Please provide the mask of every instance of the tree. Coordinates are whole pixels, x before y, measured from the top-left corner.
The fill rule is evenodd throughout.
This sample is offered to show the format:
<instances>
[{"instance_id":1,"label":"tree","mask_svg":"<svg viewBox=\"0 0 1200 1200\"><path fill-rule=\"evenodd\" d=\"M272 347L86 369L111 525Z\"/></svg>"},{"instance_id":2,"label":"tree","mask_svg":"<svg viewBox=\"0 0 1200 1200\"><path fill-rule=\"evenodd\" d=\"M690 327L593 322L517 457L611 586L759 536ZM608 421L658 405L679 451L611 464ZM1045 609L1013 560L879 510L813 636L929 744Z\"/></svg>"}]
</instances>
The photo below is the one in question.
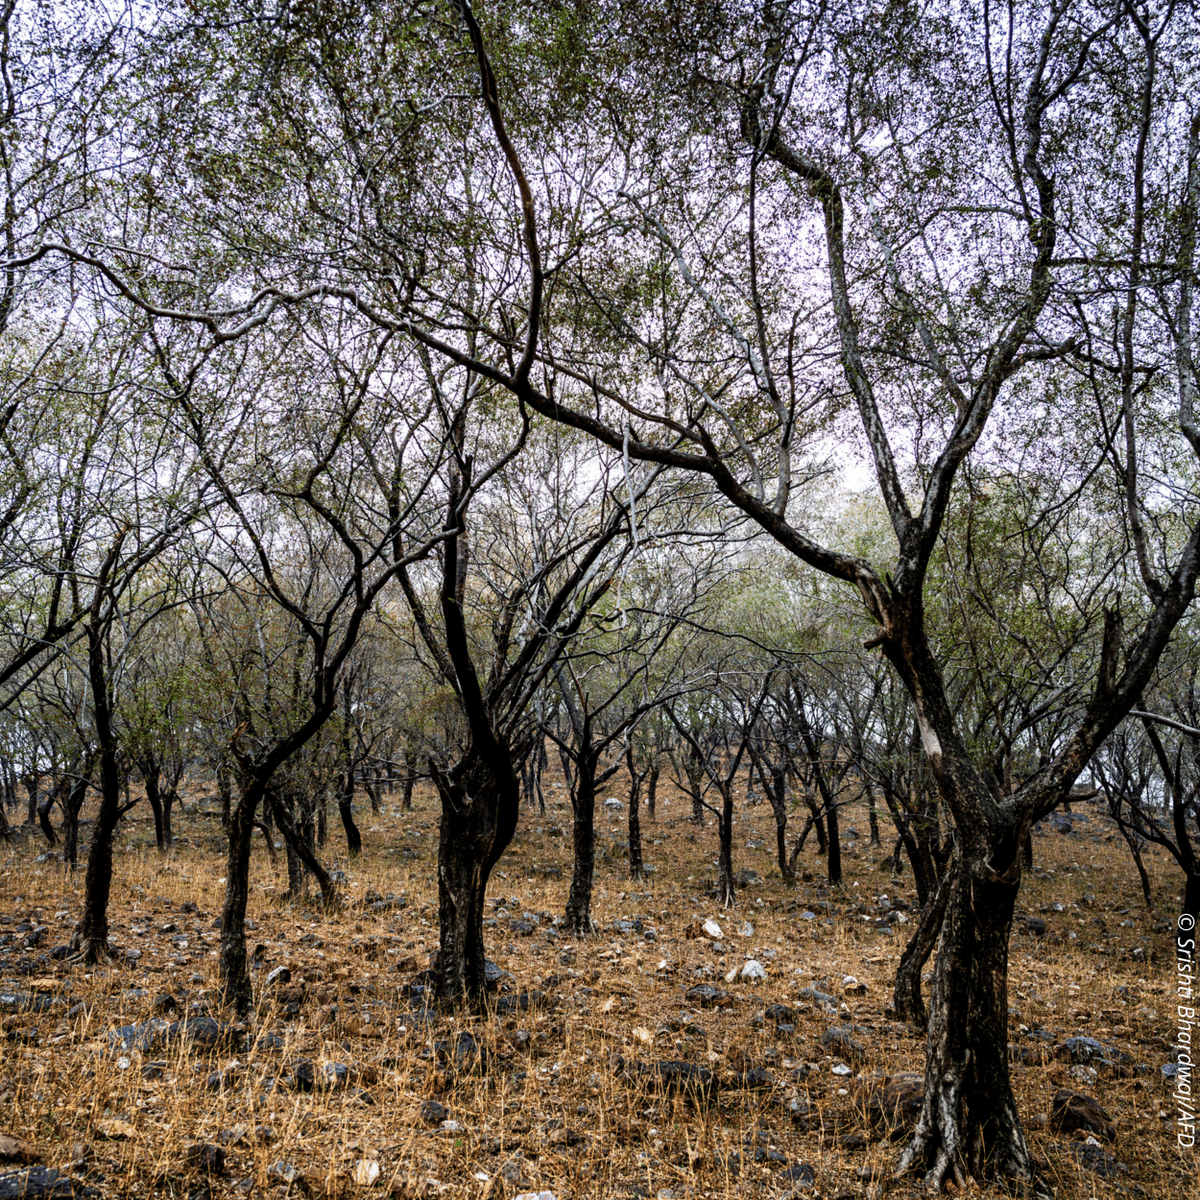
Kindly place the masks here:
<instances>
[{"instance_id":1,"label":"tree","mask_svg":"<svg viewBox=\"0 0 1200 1200\"><path fill-rule=\"evenodd\" d=\"M942 7L890 19L781 4L674 27L679 40L657 59L693 67L684 84L737 115L744 154L721 162L744 192L678 188L707 167L696 126L660 125L655 155L628 136L625 160L635 185L590 198L625 234L630 275L665 257L676 273L647 304L616 280L577 270L570 289L548 279L539 235L545 222L506 119L500 86L477 19L465 2L458 6L477 61L484 107L519 198L527 284L523 334L494 339L476 322L471 346L445 339L436 323L410 308L406 330L428 348L509 390L528 408L569 424L633 458L697 472L802 562L856 589L877 631L873 638L907 691L936 790L955 821L957 845L939 937L921 1116L898 1169L923 1169L934 1184L987 1173L1027 1183L1035 1173L1013 1099L1006 1058L1007 948L1025 841L1033 821L1064 801L1090 756L1135 703L1192 598L1200 559L1200 529L1184 500L1171 533L1152 545L1135 455L1139 437L1162 418L1165 393L1110 388L1167 344L1178 362L1177 426L1196 450L1191 320L1199 117L1184 144L1167 114L1190 90L1157 69L1165 54L1179 61L1195 31L1178 11L1031 9L999 18L987 7L971 21ZM1068 452L1073 483L1104 463L1118 430L1126 442L1116 464L1147 602L1133 612L1109 600L1101 655L1088 700L1052 758L1008 796L990 789L952 706L925 607L929 568L968 456L1004 455L1015 444L1056 455L1059 412L1069 426L1079 392L1057 385L1069 369L1097 366L1091 327L1114 286L1126 297L1123 365L1113 377L1090 371L1108 431L1087 464ZM850 399L896 541L890 570L825 544L821 531L791 517L803 393L797 387L797 357L811 361L817 399ZM820 242L801 269L779 249L778 230L805 228L794 212L813 205ZM1172 193L1177 219L1150 227L1145 147L1151 139L1165 151L1152 180ZM646 356L658 383L656 407L626 382L616 346ZM1065 246L1095 245L1101 212L1121 250L1115 258L1088 251L1074 275ZM609 323L612 373L596 369L598 329ZM557 319L564 292L592 315L572 325ZM827 310L789 284L823 278ZM1151 260L1164 307L1144 303ZM979 88L986 103L966 112L956 101ZM1138 112L1133 131L1100 115ZM1123 635L1123 616L1138 621L1132 642Z\"/></svg>"}]
</instances>

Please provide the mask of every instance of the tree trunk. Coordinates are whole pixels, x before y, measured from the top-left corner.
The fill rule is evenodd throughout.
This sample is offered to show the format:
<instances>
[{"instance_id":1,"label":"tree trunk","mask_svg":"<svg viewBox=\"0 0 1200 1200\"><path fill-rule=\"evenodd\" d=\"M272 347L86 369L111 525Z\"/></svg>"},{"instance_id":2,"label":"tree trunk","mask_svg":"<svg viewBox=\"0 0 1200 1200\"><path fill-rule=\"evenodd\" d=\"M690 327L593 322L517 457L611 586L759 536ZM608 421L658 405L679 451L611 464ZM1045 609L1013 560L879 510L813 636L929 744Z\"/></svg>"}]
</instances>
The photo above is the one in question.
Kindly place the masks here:
<instances>
[{"instance_id":1,"label":"tree trunk","mask_svg":"<svg viewBox=\"0 0 1200 1200\"><path fill-rule=\"evenodd\" d=\"M173 837L172 818L173 808L177 795L176 786L170 786L161 792L163 834L165 847L169 850L173 845Z\"/></svg>"},{"instance_id":2,"label":"tree trunk","mask_svg":"<svg viewBox=\"0 0 1200 1200\"><path fill-rule=\"evenodd\" d=\"M661 768L656 760L650 764L646 788L646 808L651 821L656 821L656 798L658 782Z\"/></svg>"},{"instance_id":3,"label":"tree trunk","mask_svg":"<svg viewBox=\"0 0 1200 1200\"><path fill-rule=\"evenodd\" d=\"M831 797L826 816L828 841L827 846L827 874L829 885L841 887L842 879L842 865L838 813L838 807Z\"/></svg>"},{"instance_id":4,"label":"tree trunk","mask_svg":"<svg viewBox=\"0 0 1200 1200\"><path fill-rule=\"evenodd\" d=\"M404 752L404 758L406 770L406 774L403 785L402 800L402 810L408 812L412 812L412 798L415 782L415 777L418 760L416 751L406 746Z\"/></svg>"},{"instance_id":5,"label":"tree trunk","mask_svg":"<svg viewBox=\"0 0 1200 1200\"><path fill-rule=\"evenodd\" d=\"M315 834L312 809L305 810L303 797L290 806L285 804L274 793L267 791L268 806L274 813L275 823L283 837L288 852L289 888L295 888L294 899L303 892L305 872L314 875L321 890L323 902L330 907L338 902L337 890L332 878L316 857L314 840ZM296 828L294 812L300 810L300 826Z\"/></svg>"},{"instance_id":6,"label":"tree trunk","mask_svg":"<svg viewBox=\"0 0 1200 1200\"><path fill-rule=\"evenodd\" d=\"M988 868L993 856L987 844L961 848L962 857L946 878L946 908L938 943L931 997L931 1016L927 1041L924 1098L916 1129L898 1164L897 1176L912 1168L923 1167L929 1184L944 1186L949 1180L964 1188L968 1174L1028 1181L1034 1172L1013 1095L1007 1059L1008 1003L1008 943L1018 883L999 878ZM1019 854L1019 847L1012 845L1009 857Z\"/></svg>"},{"instance_id":7,"label":"tree trunk","mask_svg":"<svg viewBox=\"0 0 1200 1200\"><path fill-rule=\"evenodd\" d=\"M634 769L632 754L629 754L629 767L631 775L631 783L628 801L628 820L629 876L632 881L643 881L646 876L643 858L642 840L640 826L640 798L642 778Z\"/></svg>"},{"instance_id":8,"label":"tree trunk","mask_svg":"<svg viewBox=\"0 0 1200 1200\"><path fill-rule=\"evenodd\" d=\"M565 912L566 933L578 937L589 936L593 930L590 912L594 874L595 844L594 814L595 796L590 780L591 772L581 772L579 784L574 795L573 852L572 880Z\"/></svg>"},{"instance_id":9,"label":"tree trunk","mask_svg":"<svg viewBox=\"0 0 1200 1200\"><path fill-rule=\"evenodd\" d=\"M114 757L101 752L101 797L100 809L92 829L85 880L83 908L79 931L81 961L88 964L99 963L109 958L107 909L111 892L113 845L114 835L122 810L120 802L120 783Z\"/></svg>"},{"instance_id":10,"label":"tree trunk","mask_svg":"<svg viewBox=\"0 0 1200 1200\"><path fill-rule=\"evenodd\" d=\"M142 767L146 796L154 818L157 850L163 852L169 847L165 832L160 791L160 772L156 764L144 763Z\"/></svg>"},{"instance_id":11,"label":"tree trunk","mask_svg":"<svg viewBox=\"0 0 1200 1200\"><path fill-rule=\"evenodd\" d=\"M732 907L736 902L736 892L733 875L732 858L733 780L725 780L722 787L723 799L722 809L718 819L719 843L717 889L717 899L723 908Z\"/></svg>"},{"instance_id":12,"label":"tree trunk","mask_svg":"<svg viewBox=\"0 0 1200 1200\"><path fill-rule=\"evenodd\" d=\"M817 852L820 856L826 852L828 844L824 817L819 806L812 796L808 788L804 787L803 792L804 801L810 812L810 818L805 827L802 838L806 836L809 831L815 831L817 838Z\"/></svg>"},{"instance_id":13,"label":"tree trunk","mask_svg":"<svg viewBox=\"0 0 1200 1200\"><path fill-rule=\"evenodd\" d=\"M949 894L948 879L955 868L951 868L920 915L917 926L902 956L896 972L894 986L894 1004L898 1019L909 1022L922 1032L927 1030L928 1018L921 991L921 979L924 966L935 946L943 924Z\"/></svg>"},{"instance_id":14,"label":"tree trunk","mask_svg":"<svg viewBox=\"0 0 1200 1200\"><path fill-rule=\"evenodd\" d=\"M85 799L89 781L84 774L75 779L64 797L63 806L63 854L64 860L72 870L78 865L78 844L79 818Z\"/></svg>"},{"instance_id":15,"label":"tree trunk","mask_svg":"<svg viewBox=\"0 0 1200 1200\"><path fill-rule=\"evenodd\" d=\"M56 787L45 794L44 798L38 806L36 812L38 822L51 848L57 847L59 840L58 835L51 822L51 812L56 799L58 788Z\"/></svg>"},{"instance_id":16,"label":"tree trunk","mask_svg":"<svg viewBox=\"0 0 1200 1200\"><path fill-rule=\"evenodd\" d=\"M38 795L41 775L37 773L30 773L25 776L22 781L26 789L27 795L27 814L26 823L30 825L37 824L39 819L38 814Z\"/></svg>"},{"instance_id":17,"label":"tree trunk","mask_svg":"<svg viewBox=\"0 0 1200 1200\"><path fill-rule=\"evenodd\" d=\"M789 860L786 841L788 818L786 799L786 781L783 771L772 771L766 789L775 820L777 849L777 858L781 876L786 884L793 885L796 879L793 865Z\"/></svg>"},{"instance_id":18,"label":"tree trunk","mask_svg":"<svg viewBox=\"0 0 1200 1200\"><path fill-rule=\"evenodd\" d=\"M361 835L355 823L352 810L353 780L352 776L348 776L342 787L339 799L339 812L346 835L348 851L351 856L356 856L361 853L362 845Z\"/></svg>"},{"instance_id":19,"label":"tree trunk","mask_svg":"<svg viewBox=\"0 0 1200 1200\"><path fill-rule=\"evenodd\" d=\"M305 877L302 864L293 842L285 838L285 855L288 879L287 899L297 901L301 899L304 893Z\"/></svg>"},{"instance_id":20,"label":"tree trunk","mask_svg":"<svg viewBox=\"0 0 1200 1200\"><path fill-rule=\"evenodd\" d=\"M515 832L519 806L519 783L509 762L487 763L473 742L453 769L445 773L431 761L431 772L441 800L438 877L439 899L439 998L447 1003L481 1005L485 994L483 919L485 894L490 874ZM496 754L503 755L507 749L497 743Z\"/></svg>"},{"instance_id":21,"label":"tree trunk","mask_svg":"<svg viewBox=\"0 0 1200 1200\"><path fill-rule=\"evenodd\" d=\"M219 973L222 1000L243 1016L250 1010L253 1000L246 950L245 927L252 834L256 825L255 814L262 796L262 785L250 784L244 788L236 806L232 809L227 827L228 833L227 867L219 952Z\"/></svg>"},{"instance_id":22,"label":"tree trunk","mask_svg":"<svg viewBox=\"0 0 1200 1200\"><path fill-rule=\"evenodd\" d=\"M877 847L881 845L881 840L878 817L878 804L877 797L874 787L867 786L870 846Z\"/></svg>"}]
</instances>

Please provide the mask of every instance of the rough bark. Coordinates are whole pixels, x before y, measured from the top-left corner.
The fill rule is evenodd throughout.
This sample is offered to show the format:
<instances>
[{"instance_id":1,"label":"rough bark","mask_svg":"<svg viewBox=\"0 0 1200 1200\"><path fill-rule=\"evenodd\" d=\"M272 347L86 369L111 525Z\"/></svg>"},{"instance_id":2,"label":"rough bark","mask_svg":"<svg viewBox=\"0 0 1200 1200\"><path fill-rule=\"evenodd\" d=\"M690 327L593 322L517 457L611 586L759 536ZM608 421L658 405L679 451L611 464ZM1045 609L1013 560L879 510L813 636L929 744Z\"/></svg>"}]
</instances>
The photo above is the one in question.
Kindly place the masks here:
<instances>
[{"instance_id":1,"label":"rough bark","mask_svg":"<svg viewBox=\"0 0 1200 1200\"><path fill-rule=\"evenodd\" d=\"M593 931L590 912L594 875L595 845L594 811L595 807L595 795L590 783L582 779L573 796L574 803L572 880L564 916L567 933L577 937L588 936Z\"/></svg>"},{"instance_id":2,"label":"rough bark","mask_svg":"<svg viewBox=\"0 0 1200 1200\"><path fill-rule=\"evenodd\" d=\"M940 1186L951 1180L964 1187L968 1174L977 1178L989 1176L1025 1182L1034 1179L1034 1170L1013 1095L1007 1058L1008 1000L1008 943L1018 883L992 878L986 846L982 851L971 852L947 878L945 914L938 942L931 996L923 1103L915 1131L898 1164L897 1176L914 1167L924 1169L927 1180Z\"/></svg>"},{"instance_id":3,"label":"rough bark","mask_svg":"<svg viewBox=\"0 0 1200 1200\"><path fill-rule=\"evenodd\" d=\"M225 893L223 903L219 958L221 999L241 1014L248 1012L253 1002L253 992L249 974L245 935L245 920L247 903L252 834L256 825L255 814L262 796L261 786L251 784L243 791L231 813L228 825L228 844Z\"/></svg>"},{"instance_id":4,"label":"rough bark","mask_svg":"<svg viewBox=\"0 0 1200 1200\"><path fill-rule=\"evenodd\" d=\"M509 762L487 762L472 742L459 762L447 773L431 761L431 772L442 804L438 868L439 911L438 998L449 1004L481 1004L485 995L483 922L485 894L490 874L515 832L519 803L519 783Z\"/></svg>"},{"instance_id":5,"label":"rough bark","mask_svg":"<svg viewBox=\"0 0 1200 1200\"><path fill-rule=\"evenodd\" d=\"M643 852L640 822L640 800L642 784L645 777L645 772L638 773L631 749L626 756L630 780L628 800L628 817L627 828L629 852L629 878L634 881L643 881L646 876L643 858Z\"/></svg>"},{"instance_id":6,"label":"rough bark","mask_svg":"<svg viewBox=\"0 0 1200 1200\"><path fill-rule=\"evenodd\" d=\"M718 820L719 845L717 887L717 901L725 908L732 907L736 902L736 891L733 874L732 859L732 829L734 804L733 797L733 779L726 780L722 789L722 807Z\"/></svg>"}]
</instances>

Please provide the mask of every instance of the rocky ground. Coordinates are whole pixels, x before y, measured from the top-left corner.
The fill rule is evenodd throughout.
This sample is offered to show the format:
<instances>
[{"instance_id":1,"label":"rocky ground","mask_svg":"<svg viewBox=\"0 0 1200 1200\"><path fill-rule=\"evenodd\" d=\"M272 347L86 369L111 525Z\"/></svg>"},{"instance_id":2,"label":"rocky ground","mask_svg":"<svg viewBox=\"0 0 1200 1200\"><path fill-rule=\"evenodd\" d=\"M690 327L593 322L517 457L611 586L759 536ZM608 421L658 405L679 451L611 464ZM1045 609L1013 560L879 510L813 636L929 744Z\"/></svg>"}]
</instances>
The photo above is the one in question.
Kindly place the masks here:
<instances>
[{"instance_id":1,"label":"rocky ground","mask_svg":"<svg viewBox=\"0 0 1200 1200\"><path fill-rule=\"evenodd\" d=\"M436 944L436 813L432 796L418 794L416 812L362 813L364 856L340 863L345 903L336 911L282 899L286 879L257 847L248 928L259 1008L240 1024L215 1004L224 843L212 796L201 786L188 796L175 851L163 858L153 848L152 822L127 818L120 832L113 897L113 941L124 953L120 964L86 971L65 958L83 887L29 830L0 851L0 1196L124 1196L500 1197L847 1197L920 1195L920 1183L889 1180L920 1095L924 1040L893 1017L890 980L916 914L910 876L895 877L867 838L866 812L844 811L846 886L823 887L824 862L808 851L802 885L789 890L773 868L774 827L768 806L744 806L735 824L738 907L722 912L704 893L714 868L716 830L692 825L681 797L663 796L656 821L643 820L648 879L630 884L623 856L624 812L603 813L593 938L577 941L558 932L570 875L570 813L560 788L547 814L528 814L494 878L487 935L496 975L492 1014L442 1016L425 1007L421 975ZM1198 1194L1197 1154L1177 1148L1170 1100L1175 1008L1171 930L1182 876L1161 852L1146 853L1160 911L1146 911L1125 846L1105 815L1090 806L1035 831L1035 870L1025 883L1012 944L1010 1054L1019 1106L1050 1192L1065 1200L1120 1194L1175 1198ZM338 859L338 830L332 829L325 860Z\"/></svg>"}]
</instances>

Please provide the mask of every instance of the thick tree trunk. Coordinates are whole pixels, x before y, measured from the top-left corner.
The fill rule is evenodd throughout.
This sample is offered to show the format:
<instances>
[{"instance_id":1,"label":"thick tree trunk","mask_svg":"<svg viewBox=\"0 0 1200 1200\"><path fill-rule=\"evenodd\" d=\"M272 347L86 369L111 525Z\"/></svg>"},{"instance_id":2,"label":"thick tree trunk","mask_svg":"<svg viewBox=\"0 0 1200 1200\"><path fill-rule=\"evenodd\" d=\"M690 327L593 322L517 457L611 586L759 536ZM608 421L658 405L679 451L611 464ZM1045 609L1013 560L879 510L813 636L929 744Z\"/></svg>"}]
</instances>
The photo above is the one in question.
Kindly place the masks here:
<instances>
[{"instance_id":1,"label":"thick tree trunk","mask_svg":"<svg viewBox=\"0 0 1200 1200\"><path fill-rule=\"evenodd\" d=\"M100 809L92 829L85 880L82 917L79 925L80 957L84 963L93 964L107 960L110 956L108 940L109 928L107 912L111 889L114 834L122 812L120 782L113 756L102 752L100 768Z\"/></svg>"},{"instance_id":2,"label":"thick tree trunk","mask_svg":"<svg viewBox=\"0 0 1200 1200\"><path fill-rule=\"evenodd\" d=\"M661 768L656 760L650 764L646 788L646 807L651 821L656 821L656 801L657 789Z\"/></svg>"},{"instance_id":3,"label":"thick tree trunk","mask_svg":"<svg viewBox=\"0 0 1200 1200\"><path fill-rule=\"evenodd\" d=\"M588 936L593 931L590 911L594 874L595 844L594 816L595 800L594 790L581 776L580 782L574 797L573 845L573 861L571 887L564 915L567 933L577 937Z\"/></svg>"},{"instance_id":4,"label":"thick tree trunk","mask_svg":"<svg viewBox=\"0 0 1200 1200\"><path fill-rule=\"evenodd\" d=\"M230 815L228 826L228 846L225 893L223 905L219 957L219 973L222 1000L243 1015L249 1011L253 1001L245 941L245 927L252 834L256 825L255 814L262 796L262 786L251 784L244 789Z\"/></svg>"},{"instance_id":5,"label":"thick tree trunk","mask_svg":"<svg viewBox=\"0 0 1200 1200\"><path fill-rule=\"evenodd\" d=\"M943 1187L949 1180L964 1188L968 1174L980 1179L989 1176L1028 1183L1034 1173L1012 1090L1007 1058L1008 1002L1008 943L1018 883L997 878L988 866L992 856L987 847L962 848L963 858L946 878L946 910L937 947L926 1055L924 1098L916 1129L898 1164L897 1176L910 1169L924 1169L928 1183Z\"/></svg>"},{"instance_id":6,"label":"thick tree trunk","mask_svg":"<svg viewBox=\"0 0 1200 1200\"><path fill-rule=\"evenodd\" d=\"M452 770L445 774L431 761L431 772L441 800L438 877L439 897L439 997L444 1003L481 1005L485 997L484 946L482 926L486 888L493 868L515 833L519 804L519 784L510 762L487 763L473 743ZM497 743L496 754L505 755L507 748Z\"/></svg>"}]
</instances>

